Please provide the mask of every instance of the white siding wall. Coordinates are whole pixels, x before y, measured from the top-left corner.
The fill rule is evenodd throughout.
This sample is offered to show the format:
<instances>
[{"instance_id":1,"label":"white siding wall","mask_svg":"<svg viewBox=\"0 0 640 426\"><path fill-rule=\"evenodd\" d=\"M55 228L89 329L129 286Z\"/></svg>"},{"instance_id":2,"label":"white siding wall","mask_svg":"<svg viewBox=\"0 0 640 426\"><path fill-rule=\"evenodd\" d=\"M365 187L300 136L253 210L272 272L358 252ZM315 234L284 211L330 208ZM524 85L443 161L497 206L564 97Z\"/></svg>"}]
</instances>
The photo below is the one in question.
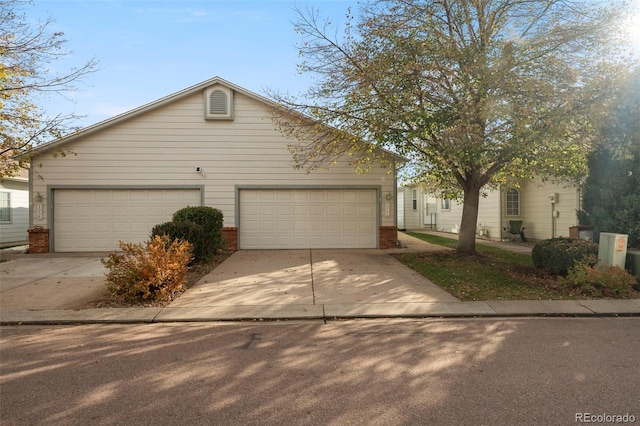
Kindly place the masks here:
<instances>
[{"instance_id":1,"label":"white siding wall","mask_svg":"<svg viewBox=\"0 0 640 426\"><path fill-rule=\"evenodd\" d=\"M569 227L578 225L576 213L580 206L579 194L576 188L552 183L531 182L521 188L521 214L526 237L537 240L563 236L569 237ZM554 193L558 194L558 201L554 206L554 210L559 212L557 218L552 218L552 206L547 196Z\"/></svg>"},{"instance_id":2,"label":"white siding wall","mask_svg":"<svg viewBox=\"0 0 640 426\"><path fill-rule=\"evenodd\" d=\"M405 228L409 230L413 229L417 229L421 227L420 220L420 189L416 189L417 193L417 209L414 210L413 205L413 188L404 188L404 220Z\"/></svg>"},{"instance_id":3,"label":"white siding wall","mask_svg":"<svg viewBox=\"0 0 640 426\"><path fill-rule=\"evenodd\" d=\"M487 197L480 197L477 224L481 225L489 234L484 236L493 239L500 239L501 235L500 212L500 192L497 190L488 192ZM437 229L446 232L459 232L462 216L463 208L463 204L452 200L450 202L451 210L442 210L442 204L439 198L437 204L438 210Z\"/></svg>"},{"instance_id":4,"label":"white siding wall","mask_svg":"<svg viewBox=\"0 0 640 426\"><path fill-rule=\"evenodd\" d=\"M442 200L438 198L436 202L437 208L437 230L445 232L453 232L458 233L461 221L463 207L461 203L460 204L452 200L449 203L450 209L446 210L442 208Z\"/></svg>"},{"instance_id":5,"label":"white siding wall","mask_svg":"<svg viewBox=\"0 0 640 426\"><path fill-rule=\"evenodd\" d=\"M430 217L429 213L436 213L435 208L437 200L422 188L417 188L417 209L413 210L413 188L409 187L401 187L398 191L399 195L398 199L398 203L403 203L398 213L403 215L403 219L404 229L409 230L423 228L431 228L430 223ZM399 196L402 192L402 197Z\"/></svg>"},{"instance_id":6,"label":"white siding wall","mask_svg":"<svg viewBox=\"0 0 640 426\"><path fill-rule=\"evenodd\" d=\"M480 197L478 217L477 223L486 228L488 232L488 238L497 240L501 238L500 207L500 190L489 191L486 197Z\"/></svg>"},{"instance_id":7,"label":"white siding wall","mask_svg":"<svg viewBox=\"0 0 640 426\"><path fill-rule=\"evenodd\" d=\"M489 230L489 239L500 239L502 235L502 228L508 226L508 220L522 220L525 227L525 236L535 240L551 238L553 229L555 237L569 236L569 227L577 225L576 212L579 208L579 193L575 187L555 184L548 182L533 181L520 188L520 216L506 216L506 189L490 191L486 197L481 197L479 204L478 223ZM437 199L437 230L447 232L458 231L460 226L463 206L455 201L450 202L451 210L442 210L441 199ZM420 211L414 212L411 207L411 188L405 188L405 222L407 229L419 228ZM552 220L552 211L548 196L554 193L558 194L558 201L553 208L558 212L558 217Z\"/></svg>"},{"instance_id":8,"label":"white siding wall","mask_svg":"<svg viewBox=\"0 0 640 426\"><path fill-rule=\"evenodd\" d=\"M397 194L397 222L398 229L407 229L405 223L405 208L404 204L405 194L404 188L399 188Z\"/></svg>"},{"instance_id":9,"label":"white siding wall","mask_svg":"<svg viewBox=\"0 0 640 426\"><path fill-rule=\"evenodd\" d=\"M45 153L34 158L33 163L41 179L34 179L33 190L45 195L49 185L146 186L189 185L205 185L205 204L222 210L226 226L237 226L235 209L236 185L288 186L295 185L335 186L342 185L381 186L383 199L386 193L394 193L394 175L387 169L375 166L369 173L357 174L345 162L330 169L309 174L294 170L291 154L287 150L288 141L275 129L268 112L262 103L236 92L234 96L234 121L204 121L203 94L197 93L183 98L65 145L72 153L64 157L55 158ZM395 225L395 206L391 205L389 217L381 213L381 225ZM46 213L41 220L34 220L34 225L50 226ZM201 167L204 175L196 173L196 167Z\"/></svg>"},{"instance_id":10,"label":"white siding wall","mask_svg":"<svg viewBox=\"0 0 640 426\"><path fill-rule=\"evenodd\" d=\"M28 235L27 231L29 224L29 201L28 182L9 180L7 179L0 182L0 191L5 192L9 192L11 197L12 217L10 223L0 223L0 246L9 245L15 243L25 243L28 239Z\"/></svg>"}]
</instances>

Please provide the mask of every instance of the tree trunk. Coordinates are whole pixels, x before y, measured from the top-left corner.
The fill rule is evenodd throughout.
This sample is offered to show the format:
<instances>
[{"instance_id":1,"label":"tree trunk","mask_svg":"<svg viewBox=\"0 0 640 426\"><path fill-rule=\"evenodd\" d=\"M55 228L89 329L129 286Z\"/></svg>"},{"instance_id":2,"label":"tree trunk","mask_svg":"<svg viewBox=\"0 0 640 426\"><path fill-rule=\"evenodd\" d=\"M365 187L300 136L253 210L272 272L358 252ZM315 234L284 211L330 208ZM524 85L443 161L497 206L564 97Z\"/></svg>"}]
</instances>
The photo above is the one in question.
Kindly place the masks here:
<instances>
[{"instance_id":1,"label":"tree trunk","mask_svg":"<svg viewBox=\"0 0 640 426\"><path fill-rule=\"evenodd\" d=\"M480 194L480 187L476 188L474 184L469 187L464 187L464 200L461 224L460 228L459 237L456 249L457 253L471 255L476 253L475 240Z\"/></svg>"}]
</instances>

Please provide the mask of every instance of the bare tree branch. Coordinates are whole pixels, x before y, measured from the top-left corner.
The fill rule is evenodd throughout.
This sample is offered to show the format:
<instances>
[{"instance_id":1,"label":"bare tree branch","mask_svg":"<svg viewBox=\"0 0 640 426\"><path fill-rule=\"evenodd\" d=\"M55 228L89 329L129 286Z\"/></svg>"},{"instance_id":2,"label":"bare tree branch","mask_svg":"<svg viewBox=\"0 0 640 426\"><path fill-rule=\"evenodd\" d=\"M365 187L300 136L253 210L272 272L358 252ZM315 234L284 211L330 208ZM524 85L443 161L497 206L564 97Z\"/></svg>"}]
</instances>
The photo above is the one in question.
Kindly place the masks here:
<instances>
[{"instance_id":1,"label":"bare tree branch","mask_svg":"<svg viewBox=\"0 0 640 426\"><path fill-rule=\"evenodd\" d=\"M38 95L45 93L55 93L64 97L64 92L77 90L76 84L84 77L97 70L97 62L94 58L80 66L70 69L66 73L52 74L48 65L72 53L64 49L67 42L62 32L51 32L50 28L54 22L51 17L34 25L28 21L22 11L29 2L21 0L0 0L0 156L0 177L11 175L17 171L16 163L10 158L21 154L46 141L60 137L63 133L73 130L72 122L79 117L75 114L47 116L38 105Z\"/></svg>"}]
</instances>

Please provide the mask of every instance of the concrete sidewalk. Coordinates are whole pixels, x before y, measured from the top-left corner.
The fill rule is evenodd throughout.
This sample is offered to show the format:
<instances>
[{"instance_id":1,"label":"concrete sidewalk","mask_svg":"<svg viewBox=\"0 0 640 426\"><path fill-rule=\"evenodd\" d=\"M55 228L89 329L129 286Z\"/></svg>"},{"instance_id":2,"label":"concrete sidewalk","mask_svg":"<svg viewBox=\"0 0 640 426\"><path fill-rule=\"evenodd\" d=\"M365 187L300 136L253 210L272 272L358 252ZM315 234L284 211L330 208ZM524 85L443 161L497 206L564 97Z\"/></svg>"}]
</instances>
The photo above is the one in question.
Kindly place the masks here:
<instances>
[{"instance_id":1,"label":"concrete sidewalk","mask_svg":"<svg viewBox=\"0 0 640 426\"><path fill-rule=\"evenodd\" d=\"M400 233L403 248L384 250L303 250L253 252L239 251L167 307L111 308L73 310L64 308L64 304L55 309L33 307L22 308L15 293L16 308L8 307L6 298L16 290L5 284L10 272L12 285L33 290L32 296L52 281L65 282L70 279L99 281L101 271L98 258L78 258L64 270L54 269L63 267L64 259L53 257L47 260L48 270L29 271L18 269L19 264L9 267L9 262L1 264L3 287L0 324L124 323L265 320L329 320L347 318L369 318L392 317L406 318L453 317L582 316L640 316L640 300L596 300L568 301L562 300L461 302L426 279L393 259L387 254L447 250ZM245 271L236 265L248 265ZM15 281L22 276L23 282Z\"/></svg>"}]
</instances>

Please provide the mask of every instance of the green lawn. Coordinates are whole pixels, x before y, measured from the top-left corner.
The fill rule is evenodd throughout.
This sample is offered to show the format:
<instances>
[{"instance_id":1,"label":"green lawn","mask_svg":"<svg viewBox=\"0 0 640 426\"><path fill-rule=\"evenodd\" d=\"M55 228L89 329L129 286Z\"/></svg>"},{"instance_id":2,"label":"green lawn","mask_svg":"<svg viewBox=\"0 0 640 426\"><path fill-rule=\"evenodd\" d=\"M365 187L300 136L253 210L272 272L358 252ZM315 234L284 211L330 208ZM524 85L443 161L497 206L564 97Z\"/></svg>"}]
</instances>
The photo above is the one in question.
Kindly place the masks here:
<instances>
[{"instance_id":1,"label":"green lawn","mask_svg":"<svg viewBox=\"0 0 640 426\"><path fill-rule=\"evenodd\" d=\"M430 253L400 254L395 256L398 260L420 273L462 301L487 300L538 300L561 299L577 299L558 286L556 278L537 269L533 266L530 255L518 253L487 245L477 244L479 257L457 257L453 251L442 250L442 252ZM407 234L431 243L446 247L455 248L456 240L435 236L408 232Z\"/></svg>"}]
</instances>

